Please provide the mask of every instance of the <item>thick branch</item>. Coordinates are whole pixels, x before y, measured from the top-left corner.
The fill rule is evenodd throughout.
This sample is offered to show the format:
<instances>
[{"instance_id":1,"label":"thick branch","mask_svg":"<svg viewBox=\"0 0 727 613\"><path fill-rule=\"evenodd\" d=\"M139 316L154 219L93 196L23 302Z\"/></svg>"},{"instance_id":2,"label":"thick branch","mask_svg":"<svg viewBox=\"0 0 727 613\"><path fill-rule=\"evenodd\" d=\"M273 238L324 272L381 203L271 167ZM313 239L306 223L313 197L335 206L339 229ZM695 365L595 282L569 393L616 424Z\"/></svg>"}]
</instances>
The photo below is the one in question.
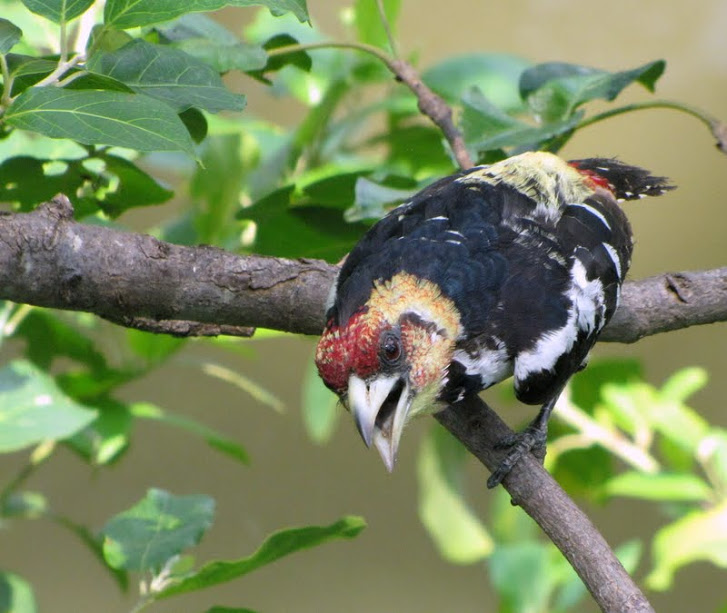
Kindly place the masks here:
<instances>
[{"instance_id":1,"label":"thick branch","mask_svg":"<svg viewBox=\"0 0 727 613\"><path fill-rule=\"evenodd\" d=\"M150 236L122 232L104 227L79 224L73 221L71 205L65 197L59 197L28 214L0 216L0 298L39 306L91 312L123 325L150 330L154 321L158 323L157 331L188 335L210 333L209 326L200 327L199 323L214 324L221 332L246 333L249 326L274 328L293 332L313 334L321 331L326 294L336 273L335 267L318 260L291 260L253 256L243 257L211 247L182 247L160 241Z\"/></svg>"},{"instance_id":2,"label":"thick branch","mask_svg":"<svg viewBox=\"0 0 727 613\"><path fill-rule=\"evenodd\" d=\"M612 613L653 613L653 609L616 557L605 540L586 516L534 458L528 454L520 460L503 482L512 499L532 517L564 555L584 582L602 611ZM511 431L494 412L479 398L471 397L436 414L438 421L466 446L490 471L495 470L505 453L495 450L495 444Z\"/></svg>"},{"instance_id":3,"label":"thick branch","mask_svg":"<svg viewBox=\"0 0 727 613\"><path fill-rule=\"evenodd\" d=\"M324 324L325 300L338 268L319 260L293 260L255 256L240 256L210 247L183 247L163 242L149 236L122 232L113 229L76 223L72 218L70 203L62 196L30 213L0 216L0 299L60 309L88 311L125 326L181 335L248 334L248 327L264 327L306 334L319 334ZM727 321L727 267L710 271L666 274L626 284L621 305L601 338L608 341L632 342L649 335L699 324Z\"/></svg>"}]
</instances>

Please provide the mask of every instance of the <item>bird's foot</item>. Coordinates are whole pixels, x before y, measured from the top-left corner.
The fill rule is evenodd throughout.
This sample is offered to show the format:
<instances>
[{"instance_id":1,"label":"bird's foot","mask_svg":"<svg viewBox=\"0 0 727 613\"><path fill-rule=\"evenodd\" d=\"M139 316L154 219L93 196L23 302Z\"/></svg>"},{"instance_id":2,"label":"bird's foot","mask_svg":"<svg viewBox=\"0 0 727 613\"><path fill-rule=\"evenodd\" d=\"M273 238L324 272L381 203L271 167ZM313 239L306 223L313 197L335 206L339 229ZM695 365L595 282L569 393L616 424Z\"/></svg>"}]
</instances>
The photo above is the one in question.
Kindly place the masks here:
<instances>
[{"instance_id":1,"label":"bird's foot","mask_svg":"<svg viewBox=\"0 0 727 613\"><path fill-rule=\"evenodd\" d=\"M499 485L511 470L524 455L530 452L542 463L546 454L546 442L547 430L532 424L522 431L505 437L496 444L497 449L509 449L508 453L487 481L487 487L491 489Z\"/></svg>"}]
</instances>

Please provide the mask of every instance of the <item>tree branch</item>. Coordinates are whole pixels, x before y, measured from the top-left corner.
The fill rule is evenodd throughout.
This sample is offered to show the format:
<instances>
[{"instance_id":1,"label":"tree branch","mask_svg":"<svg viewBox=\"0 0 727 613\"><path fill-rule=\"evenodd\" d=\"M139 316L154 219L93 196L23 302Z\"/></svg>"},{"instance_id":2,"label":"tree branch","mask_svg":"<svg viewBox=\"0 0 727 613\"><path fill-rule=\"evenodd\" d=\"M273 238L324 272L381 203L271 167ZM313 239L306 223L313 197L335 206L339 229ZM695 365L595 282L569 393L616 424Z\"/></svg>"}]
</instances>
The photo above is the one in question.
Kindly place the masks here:
<instances>
[{"instance_id":1,"label":"tree branch","mask_svg":"<svg viewBox=\"0 0 727 613\"><path fill-rule=\"evenodd\" d=\"M124 232L104 227L80 224L73 220L71 204L61 195L30 213L0 215L0 299L52 308L90 312L125 326L178 335L248 334L252 326L316 335L323 329L326 298L338 268L320 260L241 256L210 247L185 247L166 243L149 236ZM620 307L601 337L603 341L631 342L656 333L727 320L727 267L708 271L669 273L625 284Z\"/></svg>"},{"instance_id":2,"label":"tree branch","mask_svg":"<svg viewBox=\"0 0 727 613\"><path fill-rule=\"evenodd\" d=\"M504 479L503 484L515 502L535 520L568 560L589 590L602 611L610 613L653 613L653 609L619 561L603 537L584 514L532 455L525 455ZM506 452L495 450L496 443L512 432L493 410L478 397L469 397L435 415L436 419L465 445L467 449L491 471L498 467Z\"/></svg>"},{"instance_id":3,"label":"tree branch","mask_svg":"<svg viewBox=\"0 0 727 613\"><path fill-rule=\"evenodd\" d=\"M240 256L211 247L185 247L166 243L152 237L74 222L71 204L63 195L29 213L0 215L0 299L46 307L90 312L123 325L178 334L247 333L250 325L307 334L319 334L323 327L326 297L338 268L319 260L294 260L255 256ZM537 522L570 561L604 612L647 612L653 610L587 518L533 458L528 455L513 470L503 483L513 497ZM604 334L605 340L631 342L648 335L695 325L727 320L727 267L710 271L668 274L625 284L622 304ZM493 445L509 430L479 398L470 398L438 414L436 418L458 438L490 469L499 464L501 454Z\"/></svg>"}]
</instances>

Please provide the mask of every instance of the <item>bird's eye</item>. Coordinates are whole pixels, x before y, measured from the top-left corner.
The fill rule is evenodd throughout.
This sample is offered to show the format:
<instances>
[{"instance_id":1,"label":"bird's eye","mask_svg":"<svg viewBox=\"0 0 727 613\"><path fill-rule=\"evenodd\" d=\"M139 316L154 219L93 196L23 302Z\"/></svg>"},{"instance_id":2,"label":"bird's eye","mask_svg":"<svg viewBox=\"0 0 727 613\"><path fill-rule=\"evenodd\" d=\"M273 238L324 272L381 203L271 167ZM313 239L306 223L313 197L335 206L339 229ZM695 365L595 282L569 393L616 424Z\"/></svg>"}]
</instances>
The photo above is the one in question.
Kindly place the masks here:
<instances>
[{"instance_id":1,"label":"bird's eye","mask_svg":"<svg viewBox=\"0 0 727 613\"><path fill-rule=\"evenodd\" d=\"M401 355L402 349L400 340L396 334L389 332L383 338L381 344L381 354L384 361L390 364L397 362Z\"/></svg>"}]
</instances>

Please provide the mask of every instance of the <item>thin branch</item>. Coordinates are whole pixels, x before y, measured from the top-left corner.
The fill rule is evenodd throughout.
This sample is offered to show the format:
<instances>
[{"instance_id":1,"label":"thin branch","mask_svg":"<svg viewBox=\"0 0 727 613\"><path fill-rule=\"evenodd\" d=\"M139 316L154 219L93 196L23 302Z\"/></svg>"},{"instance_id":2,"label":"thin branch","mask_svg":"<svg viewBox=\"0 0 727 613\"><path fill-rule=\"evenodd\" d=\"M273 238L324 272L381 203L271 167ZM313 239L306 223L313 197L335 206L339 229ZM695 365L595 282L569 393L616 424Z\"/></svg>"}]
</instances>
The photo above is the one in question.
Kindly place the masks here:
<instances>
[{"instance_id":1,"label":"thin branch","mask_svg":"<svg viewBox=\"0 0 727 613\"><path fill-rule=\"evenodd\" d=\"M657 100L634 103L611 109L584 119L574 128L577 130L619 115L639 110L668 109L685 113L695 118L708 127L717 141L716 146L722 153L727 153L727 125L708 113L697 107L679 102L664 100Z\"/></svg>"},{"instance_id":2,"label":"thin branch","mask_svg":"<svg viewBox=\"0 0 727 613\"><path fill-rule=\"evenodd\" d=\"M462 135L455 125L451 107L425 84L416 70L411 64L403 60L390 57L379 49L369 45L358 43L347 43L325 42L323 43L301 44L292 45L269 50L268 55L273 56L305 50L310 50L330 48L341 48L355 50L367 53L376 57L385 64L398 80L405 84L416 96L419 110L426 116L441 130L451 149L457 163L463 170L473 167L473 161L467 149Z\"/></svg>"},{"instance_id":3,"label":"thin branch","mask_svg":"<svg viewBox=\"0 0 727 613\"><path fill-rule=\"evenodd\" d=\"M586 516L543 468L533 456L524 456L504 480L503 485L516 503L535 520L568 560L583 581L602 611L609 613L653 613L653 609L616 557L608 544ZM500 418L479 397L469 397L437 414L436 419L467 447L470 452L492 472L503 458L504 452L495 450L496 442L512 433Z\"/></svg>"}]
</instances>

